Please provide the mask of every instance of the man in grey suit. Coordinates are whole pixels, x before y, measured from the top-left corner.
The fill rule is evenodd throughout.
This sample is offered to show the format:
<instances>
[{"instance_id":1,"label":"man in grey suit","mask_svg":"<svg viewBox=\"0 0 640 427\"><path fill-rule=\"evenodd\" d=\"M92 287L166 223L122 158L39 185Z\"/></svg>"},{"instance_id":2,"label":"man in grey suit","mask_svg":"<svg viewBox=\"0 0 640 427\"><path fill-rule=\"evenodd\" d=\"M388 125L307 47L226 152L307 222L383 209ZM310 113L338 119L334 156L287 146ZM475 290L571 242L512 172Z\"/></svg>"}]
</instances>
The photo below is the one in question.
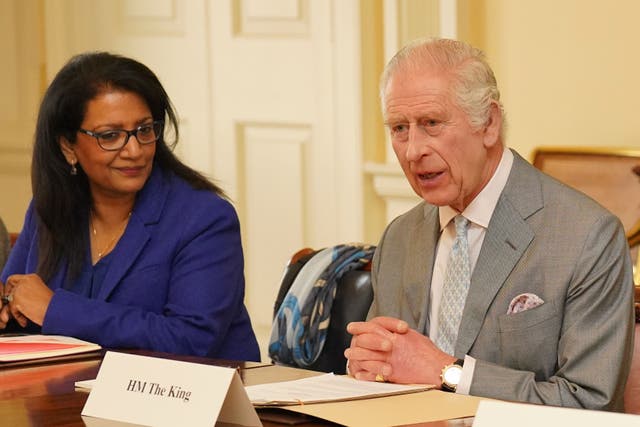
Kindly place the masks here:
<instances>
[{"instance_id":1,"label":"man in grey suit","mask_svg":"<svg viewBox=\"0 0 640 427\"><path fill-rule=\"evenodd\" d=\"M350 323L347 330L353 334L351 346L345 351L351 374L360 379L409 383L433 383L445 390L494 398L562 406L622 411L623 392L630 365L633 326L633 283L628 246L619 220L591 199L538 171L503 143L503 112L495 78L481 51L455 40L419 40L402 49L387 65L380 84L385 123L389 128L392 145L409 183L424 202L394 220L385 231L374 257L372 274L374 297L367 322ZM447 270L448 254L464 246L464 265L468 271L464 294L451 293L460 288ZM453 320L449 306L457 297L460 308L449 351L443 351L449 333L442 329ZM463 232L457 237L453 218L463 218ZM534 119L543 121L552 108Z\"/></svg>"}]
</instances>

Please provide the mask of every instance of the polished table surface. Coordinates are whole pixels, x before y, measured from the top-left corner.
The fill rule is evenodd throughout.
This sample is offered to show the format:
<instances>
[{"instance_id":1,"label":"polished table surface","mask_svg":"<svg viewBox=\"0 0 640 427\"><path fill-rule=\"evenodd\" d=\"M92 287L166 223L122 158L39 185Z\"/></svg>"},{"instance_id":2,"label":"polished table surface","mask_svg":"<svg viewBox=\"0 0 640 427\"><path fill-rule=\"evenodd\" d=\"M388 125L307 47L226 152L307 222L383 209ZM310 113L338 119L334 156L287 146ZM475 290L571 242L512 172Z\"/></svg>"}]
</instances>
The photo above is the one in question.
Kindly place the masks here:
<instances>
[{"instance_id":1,"label":"polished table surface","mask_svg":"<svg viewBox=\"0 0 640 427\"><path fill-rule=\"evenodd\" d=\"M93 354L73 356L46 362L21 364L0 364L0 425L13 427L28 426L86 426L80 414L87 399L89 392L77 390L74 385L76 381L96 378L104 352L98 352ZM238 368L242 381L247 385L304 378L316 374L311 371L272 365L265 363L227 361L142 351L126 351L130 353L173 359L190 362ZM336 424L295 413L278 410L259 410L258 413L265 427L289 425L293 423L299 427L316 426L335 426ZM471 426L471 419L424 423L418 425L427 427ZM217 423L218 427L226 424Z\"/></svg>"}]
</instances>

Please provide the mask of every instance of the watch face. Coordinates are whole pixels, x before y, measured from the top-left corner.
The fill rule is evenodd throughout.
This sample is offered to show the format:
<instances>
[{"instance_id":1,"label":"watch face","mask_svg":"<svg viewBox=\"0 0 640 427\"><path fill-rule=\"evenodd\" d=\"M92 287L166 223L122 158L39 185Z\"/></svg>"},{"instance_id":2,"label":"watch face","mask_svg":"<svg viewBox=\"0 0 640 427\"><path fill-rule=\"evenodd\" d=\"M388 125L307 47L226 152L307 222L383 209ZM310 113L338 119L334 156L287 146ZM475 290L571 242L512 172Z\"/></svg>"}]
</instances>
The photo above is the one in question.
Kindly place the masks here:
<instances>
[{"instance_id":1,"label":"watch face","mask_svg":"<svg viewBox=\"0 0 640 427\"><path fill-rule=\"evenodd\" d=\"M462 373L462 368L457 365L451 365L444 371L443 376L443 381L451 386L457 386L460 380Z\"/></svg>"}]
</instances>

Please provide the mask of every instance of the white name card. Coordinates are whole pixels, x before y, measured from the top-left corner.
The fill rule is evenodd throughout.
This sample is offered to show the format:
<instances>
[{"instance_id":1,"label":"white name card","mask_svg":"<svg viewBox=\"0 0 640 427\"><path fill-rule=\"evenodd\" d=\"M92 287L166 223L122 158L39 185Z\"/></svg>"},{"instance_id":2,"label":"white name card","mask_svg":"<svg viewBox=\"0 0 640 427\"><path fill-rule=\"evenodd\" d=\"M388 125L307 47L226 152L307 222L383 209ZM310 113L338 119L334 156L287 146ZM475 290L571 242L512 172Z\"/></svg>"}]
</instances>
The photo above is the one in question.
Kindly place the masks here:
<instances>
[{"instance_id":1,"label":"white name card","mask_svg":"<svg viewBox=\"0 0 640 427\"><path fill-rule=\"evenodd\" d=\"M553 407L540 405L506 402L490 400L482 400L479 404L472 427L530 427L553 426L561 425L566 426L597 427L607 426L624 427L638 427L640 418L636 415L590 410L569 408Z\"/></svg>"},{"instance_id":2,"label":"white name card","mask_svg":"<svg viewBox=\"0 0 640 427\"><path fill-rule=\"evenodd\" d=\"M187 425L195 427L211 427L218 421L246 426L263 426L247 395L236 369L107 351L95 381L82 412L83 416L100 418L122 422L150 426L166 426ZM86 424L91 425L91 419L85 419Z\"/></svg>"}]
</instances>

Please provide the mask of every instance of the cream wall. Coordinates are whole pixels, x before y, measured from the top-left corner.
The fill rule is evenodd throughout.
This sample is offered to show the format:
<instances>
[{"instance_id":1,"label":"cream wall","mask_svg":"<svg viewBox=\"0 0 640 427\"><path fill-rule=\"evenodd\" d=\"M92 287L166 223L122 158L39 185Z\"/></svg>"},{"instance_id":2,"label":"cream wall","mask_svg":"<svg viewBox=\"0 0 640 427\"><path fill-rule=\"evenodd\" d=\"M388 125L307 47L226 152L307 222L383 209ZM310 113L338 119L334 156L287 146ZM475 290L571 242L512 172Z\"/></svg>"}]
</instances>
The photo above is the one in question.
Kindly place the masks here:
<instances>
[{"instance_id":1,"label":"cream wall","mask_svg":"<svg viewBox=\"0 0 640 427\"><path fill-rule=\"evenodd\" d=\"M400 41L419 35L436 35L446 33L431 20L422 18L426 12L440 15L442 27L442 9L454 7L456 17L455 30L457 38L472 43L485 51L498 80L508 122L507 143L531 161L534 149L539 146L587 146L640 148L640 127L636 118L640 110L640 59L635 53L635 41L640 39L640 27L636 22L640 12L640 2L633 0L619 0L608 2L597 0L465 0L415 3L411 0L394 2L390 0L384 5L397 4L397 37ZM381 161L368 158L364 168L371 176L375 193L385 201L385 216L387 222L417 200L406 184L387 143L386 158ZM389 14L385 13L385 30L390 25Z\"/></svg>"},{"instance_id":2,"label":"cream wall","mask_svg":"<svg viewBox=\"0 0 640 427\"><path fill-rule=\"evenodd\" d=\"M43 74L41 53L40 18L38 0L1 0L0 5L0 56L2 63L0 70L0 216L10 231L20 230L26 206L31 198L31 189L29 177L31 140L36 118L36 114L43 83Z\"/></svg>"},{"instance_id":3,"label":"cream wall","mask_svg":"<svg viewBox=\"0 0 640 427\"><path fill-rule=\"evenodd\" d=\"M640 2L633 0L602 1L598 0L530 0L524 1L502 0L471 0L475 21L465 36L485 50L497 76L501 89L509 123L508 143L527 157L537 145L622 146L640 148L640 57L637 53L637 44L640 39ZM470 2L462 2L466 8Z\"/></svg>"}]
</instances>

